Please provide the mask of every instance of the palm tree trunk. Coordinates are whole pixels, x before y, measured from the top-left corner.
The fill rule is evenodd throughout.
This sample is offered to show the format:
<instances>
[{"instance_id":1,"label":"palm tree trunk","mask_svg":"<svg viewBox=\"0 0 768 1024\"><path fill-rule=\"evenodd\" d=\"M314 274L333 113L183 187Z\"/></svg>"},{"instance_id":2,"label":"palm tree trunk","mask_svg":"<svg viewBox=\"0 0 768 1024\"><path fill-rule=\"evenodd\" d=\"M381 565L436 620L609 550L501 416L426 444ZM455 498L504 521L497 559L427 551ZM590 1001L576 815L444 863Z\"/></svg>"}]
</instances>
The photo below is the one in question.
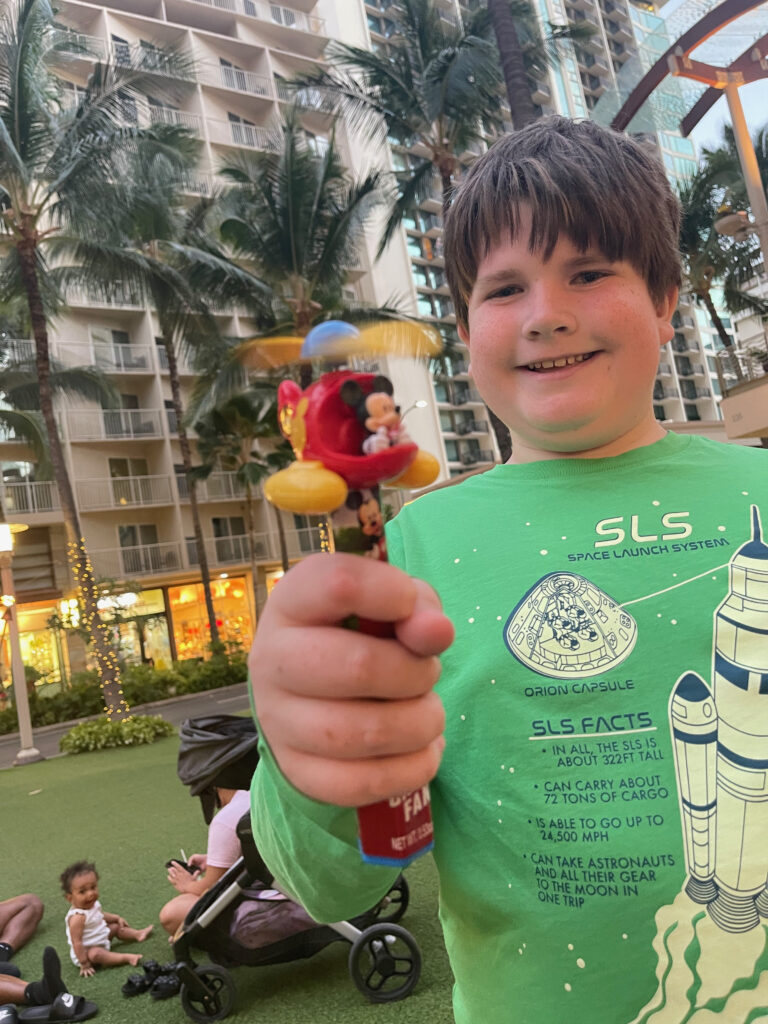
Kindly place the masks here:
<instances>
[{"instance_id":1,"label":"palm tree trunk","mask_svg":"<svg viewBox=\"0 0 768 1024\"><path fill-rule=\"evenodd\" d=\"M250 484L246 482L245 489L246 503L245 507L246 515L246 524L249 548L249 556L252 574L252 584L254 603L254 625L258 616L258 568L256 556L253 525L254 527L253 502L252 493Z\"/></svg>"},{"instance_id":2,"label":"palm tree trunk","mask_svg":"<svg viewBox=\"0 0 768 1024\"><path fill-rule=\"evenodd\" d=\"M189 441L183 421L183 408L175 347L172 338L165 336L164 341L167 358L173 405L176 418L180 449L188 487L193 530L210 632L210 646L213 653L218 653L221 645L211 591L210 574L200 519L196 493L196 481L189 476L192 467Z\"/></svg>"},{"instance_id":3,"label":"palm tree trunk","mask_svg":"<svg viewBox=\"0 0 768 1024\"><path fill-rule=\"evenodd\" d=\"M521 128L537 119L538 114L530 92L529 81L523 58L523 52L512 13L507 0L487 0L487 5L496 38L505 81L512 122L515 129Z\"/></svg>"},{"instance_id":4,"label":"palm tree trunk","mask_svg":"<svg viewBox=\"0 0 768 1024\"><path fill-rule=\"evenodd\" d=\"M287 547L287 543L282 519L280 511L276 506L272 506L276 518L282 570L285 574L290 570L290 565Z\"/></svg>"},{"instance_id":5,"label":"palm tree trunk","mask_svg":"<svg viewBox=\"0 0 768 1024\"><path fill-rule=\"evenodd\" d=\"M107 717L118 719L126 717L130 709L122 694L117 656L109 639L109 627L102 622L98 607L98 590L82 533L72 486L65 460L53 407L53 398L50 383L50 357L47 325L41 297L37 272L37 255L34 228L32 225L18 244L21 273L29 308L32 331L35 343L40 405L49 440L52 467L60 498L67 544L67 557L77 589L83 613L83 623L90 635L97 662Z\"/></svg>"},{"instance_id":6,"label":"palm tree trunk","mask_svg":"<svg viewBox=\"0 0 768 1024\"><path fill-rule=\"evenodd\" d=\"M733 340L726 330L718 312L714 304L709 291L705 291L699 295L704 303L713 324L724 347L732 358L728 359L738 380L743 381L744 375L737 358L734 357L734 351Z\"/></svg>"}]
</instances>

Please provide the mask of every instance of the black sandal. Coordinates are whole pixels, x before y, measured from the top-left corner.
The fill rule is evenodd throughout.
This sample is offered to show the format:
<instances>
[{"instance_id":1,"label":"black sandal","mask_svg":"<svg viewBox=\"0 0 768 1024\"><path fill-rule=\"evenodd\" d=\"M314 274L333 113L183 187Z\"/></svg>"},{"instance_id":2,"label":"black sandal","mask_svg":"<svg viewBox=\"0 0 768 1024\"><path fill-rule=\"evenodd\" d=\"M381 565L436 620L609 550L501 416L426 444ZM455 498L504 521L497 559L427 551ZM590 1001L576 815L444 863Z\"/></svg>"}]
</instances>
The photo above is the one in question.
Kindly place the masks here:
<instances>
[{"instance_id":1,"label":"black sandal","mask_svg":"<svg viewBox=\"0 0 768 1024\"><path fill-rule=\"evenodd\" d=\"M163 1000L173 997L179 993L181 986L181 982L176 974L161 974L154 981L150 989L150 994L153 999L158 1000Z\"/></svg>"}]
</instances>

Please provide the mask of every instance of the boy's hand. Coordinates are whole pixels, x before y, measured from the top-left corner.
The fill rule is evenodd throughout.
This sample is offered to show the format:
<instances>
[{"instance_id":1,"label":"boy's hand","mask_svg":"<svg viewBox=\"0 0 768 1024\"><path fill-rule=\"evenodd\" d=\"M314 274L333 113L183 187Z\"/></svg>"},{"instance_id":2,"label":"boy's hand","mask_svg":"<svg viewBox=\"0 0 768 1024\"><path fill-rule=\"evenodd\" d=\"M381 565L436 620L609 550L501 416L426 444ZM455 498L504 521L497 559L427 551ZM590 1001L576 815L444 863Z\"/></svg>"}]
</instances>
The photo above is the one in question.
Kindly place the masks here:
<instances>
[{"instance_id":1,"label":"boy's hand","mask_svg":"<svg viewBox=\"0 0 768 1024\"><path fill-rule=\"evenodd\" d=\"M258 721L283 774L299 790L314 799L343 806L361 806L415 790L436 775L443 749L444 711L433 689L441 671L437 656L453 642L453 626L441 610L439 599L430 587L388 564L347 554L323 555L303 559L275 588L261 618L249 662ZM350 615L394 624L394 639L375 638L338 625Z\"/></svg>"}]
</instances>

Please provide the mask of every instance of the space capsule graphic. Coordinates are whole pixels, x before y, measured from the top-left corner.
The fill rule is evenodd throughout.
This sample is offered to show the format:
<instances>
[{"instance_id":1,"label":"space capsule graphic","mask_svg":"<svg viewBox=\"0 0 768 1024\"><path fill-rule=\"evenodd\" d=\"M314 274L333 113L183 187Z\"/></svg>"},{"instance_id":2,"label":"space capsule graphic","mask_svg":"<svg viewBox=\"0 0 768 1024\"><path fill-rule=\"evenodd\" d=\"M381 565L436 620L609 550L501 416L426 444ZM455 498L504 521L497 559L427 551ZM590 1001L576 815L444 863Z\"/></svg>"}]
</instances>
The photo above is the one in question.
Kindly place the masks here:
<instances>
[{"instance_id":1,"label":"space capsule graphic","mask_svg":"<svg viewBox=\"0 0 768 1024\"><path fill-rule=\"evenodd\" d=\"M688 873L687 895L706 907L711 919L726 932L746 932L759 925L761 917L768 919L768 601L768 545L763 541L758 506L751 506L752 536L729 561L729 592L714 614L712 687L694 672L687 672L677 681L670 702L670 716Z\"/></svg>"}]
</instances>

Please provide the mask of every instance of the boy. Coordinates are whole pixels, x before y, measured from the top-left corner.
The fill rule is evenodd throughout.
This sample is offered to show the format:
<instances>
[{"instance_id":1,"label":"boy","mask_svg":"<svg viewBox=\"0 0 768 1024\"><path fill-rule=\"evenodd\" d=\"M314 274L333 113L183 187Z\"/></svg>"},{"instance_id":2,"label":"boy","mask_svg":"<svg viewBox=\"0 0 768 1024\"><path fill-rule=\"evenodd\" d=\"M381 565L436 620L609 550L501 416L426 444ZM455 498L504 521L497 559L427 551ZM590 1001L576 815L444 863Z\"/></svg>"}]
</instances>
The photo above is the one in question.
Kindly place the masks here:
<instances>
[{"instance_id":1,"label":"boy","mask_svg":"<svg viewBox=\"0 0 768 1024\"><path fill-rule=\"evenodd\" d=\"M442 923L455 977L454 1010L458 1024L619 1024L754 1020L768 1005L766 930L768 847L768 550L760 534L760 510L768 528L768 466L764 452L666 433L652 413L652 391L661 346L671 339L680 275L677 247L678 208L659 163L625 135L555 117L505 137L474 165L455 198L445 229L446 260L461 338L468 344L477 389L512 431L512 461L407 506L386 530L390 556L404 570L343 556L306 559L276 589L260 623L251 662L256 710L266 742L252 790L253 826L260 851L278 879L320 920L338 920L376 902L391 881L391 872L359 863L352 807L412 791L433 776L432 795ZM372 639L336 627L350 613L396 623L396 640Z\"/></svg>"}]
</instances>

